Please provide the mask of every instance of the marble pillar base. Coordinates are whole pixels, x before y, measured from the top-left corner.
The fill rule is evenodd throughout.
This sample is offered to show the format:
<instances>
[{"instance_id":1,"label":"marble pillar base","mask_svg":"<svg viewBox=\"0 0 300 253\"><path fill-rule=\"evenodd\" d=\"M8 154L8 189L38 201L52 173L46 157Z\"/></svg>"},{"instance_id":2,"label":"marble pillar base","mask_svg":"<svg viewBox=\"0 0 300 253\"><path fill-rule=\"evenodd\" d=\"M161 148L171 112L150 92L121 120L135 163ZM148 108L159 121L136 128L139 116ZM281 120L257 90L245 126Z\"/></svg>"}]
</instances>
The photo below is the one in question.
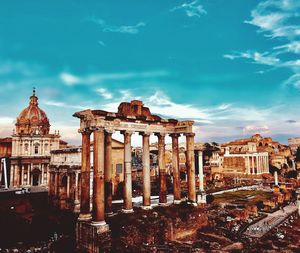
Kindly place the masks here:
<instances>
[{"instance_id":1,"label":"marble pillar base","mask_svg":"<svg viewBox=\"0 0 300 253\"><path fill-rule=\"evenodd\" d=\"M150 206L141 206L141 209L146 210L151 210L152 208L151 204Z\"/></svg>"},{"instance_id":2,"label":"marble pillar base","mask_svg":"<svg viewBox=\"0 0 300 253\"><path fill-rule=\"evenodd\" d=\"M76 240L78 249L88 253L97 253L104 252L106 248L110 248L111 244L111 236L109 228L109 225L104 221L99 222L89 221L82 221L78 220L76 226Z\"/></svg>"},{"instance_id":3,"label":"marble pillar base","mask_svg":"<svg viewBox=\"0 0 300 253\"><path fill-rule=\"evenodd\" d=\"M74 213L80 213L80 203L77 199L77 202L75 199L74 204L74 210L73 208Z\"/></svg>"},{"instance_id":4,"label":"marble pillar base","mask_svg":"<svg viewBox=\"0 0 300 253\"><path fill-rule=\"evenodd\" d=\"M175 200L174 199L173 204L177 204L175 205L180 204L181 204L183 200Z\"/></svg>"},{"instance_id":5,"label":"marble pillar base","mask_svg":"<svg viewBox=\"0 0 300 253\"><path fill-rule=\"evenodd\" d=\"M122 213L127 213L125 214L129 213L133 213L135 211L132 209L122 209Z\"/></svg>"},{"instance_id":6,"label":"marble pillar base","mask_svg":"<svg viewBox=\"0 0 300 253\"><path fill-rule=\"evenodd\" d=\"M206 195L203 191L202 193L197 194L197 203L200 204L206 204L207 203L206 200Z\"/></svg>"},{"instance_id":7,"label":"marble pillar base","mask_svg":"<svg viewBox=\"0 0 300 253\"><path fill-rule=\"evenodd\" d=\"M83 214L81 213L78 218L78 221L90 221L92 219L92 215L90 213L88 214Z\"/></svg>"},{"instance_id":8,"label":"marble pillar base","mask_svg":"<svg viewBox=\"0 0 300 253\"><path fill-rule=\"evenodd\" d=\"M110 213L105 213L106 218L107 217L111 217L117 215L117 213L109 212Z\"/></svg>"},{"instance_id":9,"label":"marble pillar base","mask_svg":"<svg viewBox=\"0 0 300 253\"><path fill-rule=\"evenodd\" d=\"M169 203L158 203L158 206L169 206L171 204Z\"/></svg>"}]
</instances>

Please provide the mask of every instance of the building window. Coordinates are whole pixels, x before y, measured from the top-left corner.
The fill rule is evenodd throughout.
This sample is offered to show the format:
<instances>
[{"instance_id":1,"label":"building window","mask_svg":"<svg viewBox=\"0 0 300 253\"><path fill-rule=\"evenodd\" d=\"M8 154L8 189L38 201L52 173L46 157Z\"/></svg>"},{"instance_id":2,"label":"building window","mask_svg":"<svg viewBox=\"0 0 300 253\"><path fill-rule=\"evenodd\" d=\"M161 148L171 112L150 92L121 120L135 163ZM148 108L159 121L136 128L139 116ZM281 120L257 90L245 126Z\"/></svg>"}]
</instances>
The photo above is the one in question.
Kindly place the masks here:
<instances>
[{"instance_id":1,"label":"building window","mask_svg":"<svg viewBox=\"0 0 300 253\"><path fill-rule=\"evenodd\" d=\"M123 168L122 164L116 164L116 173L121 174L122 172L122 166Z\"/></svg>"},{"instance_id":2,"label":"building window","mask_svg":"<svg viewBox=\"0 0 300 253\"><path fill-rule=\"evenodd\" d=\"M38 145L35 145L35 154L38 154Z\"/></svg>"},{"instance_id":3,"label":"building window","mask_svg":"<svg viewBox=\"0 0 300 253\"><path fill-rule=\"evenodd\" d=\"M28 144L25 144L25 151L28 151Z\"/></svg>"}]
</instances>

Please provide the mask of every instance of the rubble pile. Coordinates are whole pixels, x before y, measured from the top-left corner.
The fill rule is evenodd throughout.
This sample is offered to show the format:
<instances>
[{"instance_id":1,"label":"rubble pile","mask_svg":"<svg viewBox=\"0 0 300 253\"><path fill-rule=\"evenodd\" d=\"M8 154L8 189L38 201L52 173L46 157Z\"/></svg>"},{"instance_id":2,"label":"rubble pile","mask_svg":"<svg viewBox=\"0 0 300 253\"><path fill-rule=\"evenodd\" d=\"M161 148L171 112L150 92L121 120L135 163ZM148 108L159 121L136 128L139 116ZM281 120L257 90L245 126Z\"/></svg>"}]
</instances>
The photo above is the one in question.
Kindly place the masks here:
<instances>
[{"instance_id":1,"label":"rubble pile","mask_svg":"<svg viewBox=\"0 0 300 253\"><path fill-rule=\"evenodd\" d=\"M158 247L164 246L169 242L176 241L180 242L180 240L184 241L195 240L197 237L197 233L198 229L208 224L208 218L201 208L192 207L186 204L182 204L180 205L173 205L169 207L158 207L150 211L144 211L140 209L135 210L134 214L121 214L113 217L108 220L112 234L112 244L114 248L113 250L123 252L139 252L141 248L146 248L154 245Z\"/></svg>"}]
</instances>

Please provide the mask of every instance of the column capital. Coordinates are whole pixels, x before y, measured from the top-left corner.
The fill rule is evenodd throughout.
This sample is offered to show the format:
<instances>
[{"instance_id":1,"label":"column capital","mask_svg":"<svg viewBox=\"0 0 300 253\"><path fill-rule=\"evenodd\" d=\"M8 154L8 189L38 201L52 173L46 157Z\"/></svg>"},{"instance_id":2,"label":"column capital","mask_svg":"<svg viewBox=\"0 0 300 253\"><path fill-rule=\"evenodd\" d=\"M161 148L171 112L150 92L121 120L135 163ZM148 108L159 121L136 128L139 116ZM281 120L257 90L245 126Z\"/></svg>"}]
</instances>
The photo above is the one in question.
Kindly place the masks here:
<instances>
[{"instance_id":1,"label":"column capital","mask_svg":"<svg viewBox=\"0 0 300 253\"><path fill-rule=\"evenodd\" d=\"M134 134L134 131L128 130L119 131L122 133L120 134L127 135L132 136L130 135Z\"/></svg>"},{"instance_id":2,"label":"column capital","mask_svg":"<svg viewBox=\"0 0 300 253\"><path fill-rule=\"evenodd\" d=\"M144 136L148 136L148 137L153 133L149 131L145 131L143 132L139 132L139 135Z\"/></svg>"},{"instance_id":3,"label":"column capital","mask_svg":"<svg viewBox=\"0 0 300 253\"><path fill-rule=\"evenodd\" d=\"M185 133L183 134L187 137L194 137L195 135L195 133Z\"/></svg>"},{"instance_id":4,"label":"column capital","mask_svg":"<svg viewBox=\"0 0 300 253\"><path fill-rule=\"evenodd\" d=\"M86 134L90 135L93 131L89 128L84 128L86 129L79 129L78 132L82 134Z\"/></svg>"},{"instance_id":5,"label":"column capital","mask_svg":"<svg viewBox=\"0 0 300 253\"><path fill-rule=\"evenodd\" d=\"M172 133L168 135L173 138L177 138L180 137L181 134L179 133Z\"/></svg>"},{"instance_id":6,"label":"column capital","mask_svg":"<svg viewBox=\"0 0 300 253\"><path fill-rule=\"evenodd\" d=\"M91 131L95 132L94 131L100 132L104 132L105 128L104 130L104 127L93 127L92 126Z\"/></svg>"},{"instance_id":7,"label":"column capital","mask_svg":"<svg viewBox=\"0 0 300 253\"><path fill-rule=\"evenodd\" d=\"M155 133L155 136L160 137L165 137L166 135L166 133Z\"/></svg>"},{"instance_id":8,"label":"column capital","mask_svg":"<svg viewBox=\"0 0 300 253\"><path fill-rule=\"evenodd\" d=\"M113 129L109 128L105 128L105 133L109 135L112 135L115 131Z\"/></svg>"}]
</instances>

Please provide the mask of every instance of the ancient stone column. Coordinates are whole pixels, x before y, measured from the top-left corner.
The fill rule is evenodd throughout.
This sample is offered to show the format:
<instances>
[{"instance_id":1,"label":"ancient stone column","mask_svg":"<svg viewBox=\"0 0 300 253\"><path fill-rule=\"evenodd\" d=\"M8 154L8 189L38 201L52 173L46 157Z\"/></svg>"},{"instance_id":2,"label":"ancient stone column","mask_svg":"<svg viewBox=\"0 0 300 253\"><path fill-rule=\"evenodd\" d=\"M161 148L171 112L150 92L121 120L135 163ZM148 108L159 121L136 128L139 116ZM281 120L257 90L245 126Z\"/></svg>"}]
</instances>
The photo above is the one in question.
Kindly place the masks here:
<instances>
[{"instance_id":1,"label":"ancient stone column","mask_svg":"<svg viewBox=\"0 0 300 253\"><path fill-rule=\"evenodd\" d=\"M23 164L21 167L21 184L23 187L24 183L24 171L25 169Z\"/></svg>"},{"instance_id":2,"label":"ancient stone column","mask_svg":"<svg viewBox=\"0 0 300 253\"><path fill-rule=\"evenodd\" d=\"M46 165L42 164L41 165L41 183L43 186L44 182L44 166Z\"/></svg>"},{"instance_id":3,"label":"ancient stone column","mask_svg":"<svg viewBox=\"0 0 300 253\"><path fill-rule=\"evenodd\" d=\"M260 165L259 162L259 157L260 156L256 155L256 174L259 174Z\"/></svg>"},{"instance_id":4,"label":"ancient stone column","mask_svg":"<svg viewBox=\"0 0 300 253\"><path fill-rule=\"evenodd\" d=\"M150 209L151 207L151 191L150 172L150 144L149 140L150 136L150 133L144 132L145 133L141 133L141 134L143 138L143 155L142 159L143 165L143 204L142 208L145 209Z\"/></svg>"},{"instance_id":5,"label":"ancient stone column","mask_svg":"<svg viewBox=\"0 0 300 253\"><path fill-rule=\"evenodd\" d=\"M203 152L199 150L198 152L198 156L199 172L199 190L202 192L204 192L204 180L203 165Z\"/></svg>"},{"instance_id":6,"label":"ancient stone column","mask_svg":"<svg viewBox=\"0 0 300 253\"><path fill-rule=\"evenodd\" d=\"M181 202L181 191L180 180L179 161L179 150L178 139L180 135L181 134L173 133L175 134L171 134L172 140L172 158L173 176L173 185L174 199L174 203L176 204Z\"/></svg>"},{"instance_id":7,"label":"ancient stone column","mask_svg":"<svg viewBox=\"0 0 300 253\"><path fill-rule=\"evenodd\" d=\"M164 134L158 133L160 134L156 134L158 138L158 150L159 176L160 187L159 200L159 204L162 205L166 205L167 203L167 190L166 177L165 158L165 134Z\"/></svg>"},{"instance_id":8,"label":"ancient stone column","mask_svg":"<svg viewBox=\"0 0 300 253\"><path fill-rule=\"evenodd\" d=\"M15 165L11 165L10 170L10 187L14 187L14 169Z\"/></svg>"},{"instance_id":9,"label":"ancient stone column","mask_svg":"<svg viewBox=\"0 0 300 253\"><path fill-rule=\"evenodd\" d=\"M104 167L105 187L105 213L110 216L113 212L112 211L112 131L107 131L106 129L105 134L105 163Z\"/></svg>"},{"instance_id":10,"label":"ancient stone column","mask_svg":"<svg viewBox=\"0 0 300 253\"><path fill-rule=\"evenodd\" d=\"M79 188L78 180L79 180L78 176L79 172L75 172L75 195L74 206L75 204L74 210L75 212L79 212L80 211L80 207L79 204L80 206L79 195L79 191L78 186Z\"/></svg>"},{"instance_id":11,"label":"ancient stone column","mask_svg":"<svg viewBox=\"0 0 300 253\"><path fill-rule=\"evenodd\" d=\"M104 201L105 197L104 188L105 190L104 171L104 129L98 129L94 131L94 149L93 153L94 157L93 162L94 162L93 185L93 224L95 225L99 225L106 224L104 220L105 206Z\"/></svg>"},{"instance_id":12,"label":"ancient stone column","mask_svg":"<svg viewBox=\"0 0 300 253\"><path fill-rule=\"evenodd\" d=\"M87 130L82 132L82 147L81 168L81 197L80 214L79 219L82 220L88 220L91 218L90 209L90 139L91 131Z\"/></svg>"},{"instance_id":13,"label":"ancient stone column","mask_svg":"<svg viewBox=\"0 0 300 253\"><path fill-rule=\"evenodd\" d=\"M252 174L251 172L252 175L255 174L254 161L254 157L253 154L251 158L252 162Z\"/></svg>"},{"instance_id":14,"label":"ancient stone column","mask_svg":"<svg viewBox=\"0 0 300 253\"><path fill-rule=\"evenodd\" d=\"M67 175L67 197L69 200L70 196L70 175Z\"/></svg>"},{"instance_id":15,"label":"ancient stone column","mask_svg":"<svg viewBox=\"0 0 300 253\"><path fill-rule=\"evenodd\" d=\"M275 186L278 186L278 174L277 170L275 170L274 175Z\"/></svg>"},{"instance_id":16,"label":"ancient stone column","mask_svg":"<svg viewBox=\"0 0 300 253\"><path fill-rule=\"evenodd\" d=\"M54 188L55 186L54 191L54 195L57 196L58 196L59 192L58 194L58 177L59 173L55 171L54 170L55 183ZM29 172L29 167L28 170Z\"/></svg>"},{"instance_id":17,"label":"ancient stone column","mask_svg":"<svg viewBox=\"0 0 300 253\"><path fill-rule=\"evenodd\" d=\"M196 189L195 174L195 170L194 151L194 138L195 134L193 133L187 133L186 136L186 145L187 149L186 156L186 165L188 177L188 200L195 203L196 201Z\"/></svg>"},{"instance_id":18,"label":"ancient stone column","mask_svg":"<svg viewBox=\"0 0 300 253\"><path fill-rule=\"evenodd\" d=\"M14 170L15 168L14 175L14 186L17 187L19 186L19 165L15 165Z\"/></svg>"},{"instance_id":19,"label":"ancient stone column","mask_svg":"<svg viewBox=\"0 0 300 253\"><path fill-rule=\"evenodd\" d=\"M247 170L246 174L248 174L248 176L251 172L250 163L250 159L248 155L247 158Z\"/></svg>"},{"instance_id":20,"label":"ancient stone column","mask_svg":"<svg viewBox=\"0 0 300 253\"><path fill-rule=\"evenodd\" d=\"M56 190L57 194L57 198L60 199L60 193L61 195L60 191L60 187L61 181L60 182L61 178L59 173L59 169L56 173L57 175L57 183L56 188L57 186Z\"/></svg>"},{"instance_id":21,"label":"ancient stone column","mask_svg":"<svg viewBox=\"0 0 300 253\"><path fill-rule=\"evenodd\" d=\"M124 166L125 170L124 185L124 205L123 212L128 213L133 212L132 203L132 177L131 164L132 160L131 151L131 138L132 132L128 131L124 131L126 132L123 132L124 136Z\"/></svg>"}]
</instances>

